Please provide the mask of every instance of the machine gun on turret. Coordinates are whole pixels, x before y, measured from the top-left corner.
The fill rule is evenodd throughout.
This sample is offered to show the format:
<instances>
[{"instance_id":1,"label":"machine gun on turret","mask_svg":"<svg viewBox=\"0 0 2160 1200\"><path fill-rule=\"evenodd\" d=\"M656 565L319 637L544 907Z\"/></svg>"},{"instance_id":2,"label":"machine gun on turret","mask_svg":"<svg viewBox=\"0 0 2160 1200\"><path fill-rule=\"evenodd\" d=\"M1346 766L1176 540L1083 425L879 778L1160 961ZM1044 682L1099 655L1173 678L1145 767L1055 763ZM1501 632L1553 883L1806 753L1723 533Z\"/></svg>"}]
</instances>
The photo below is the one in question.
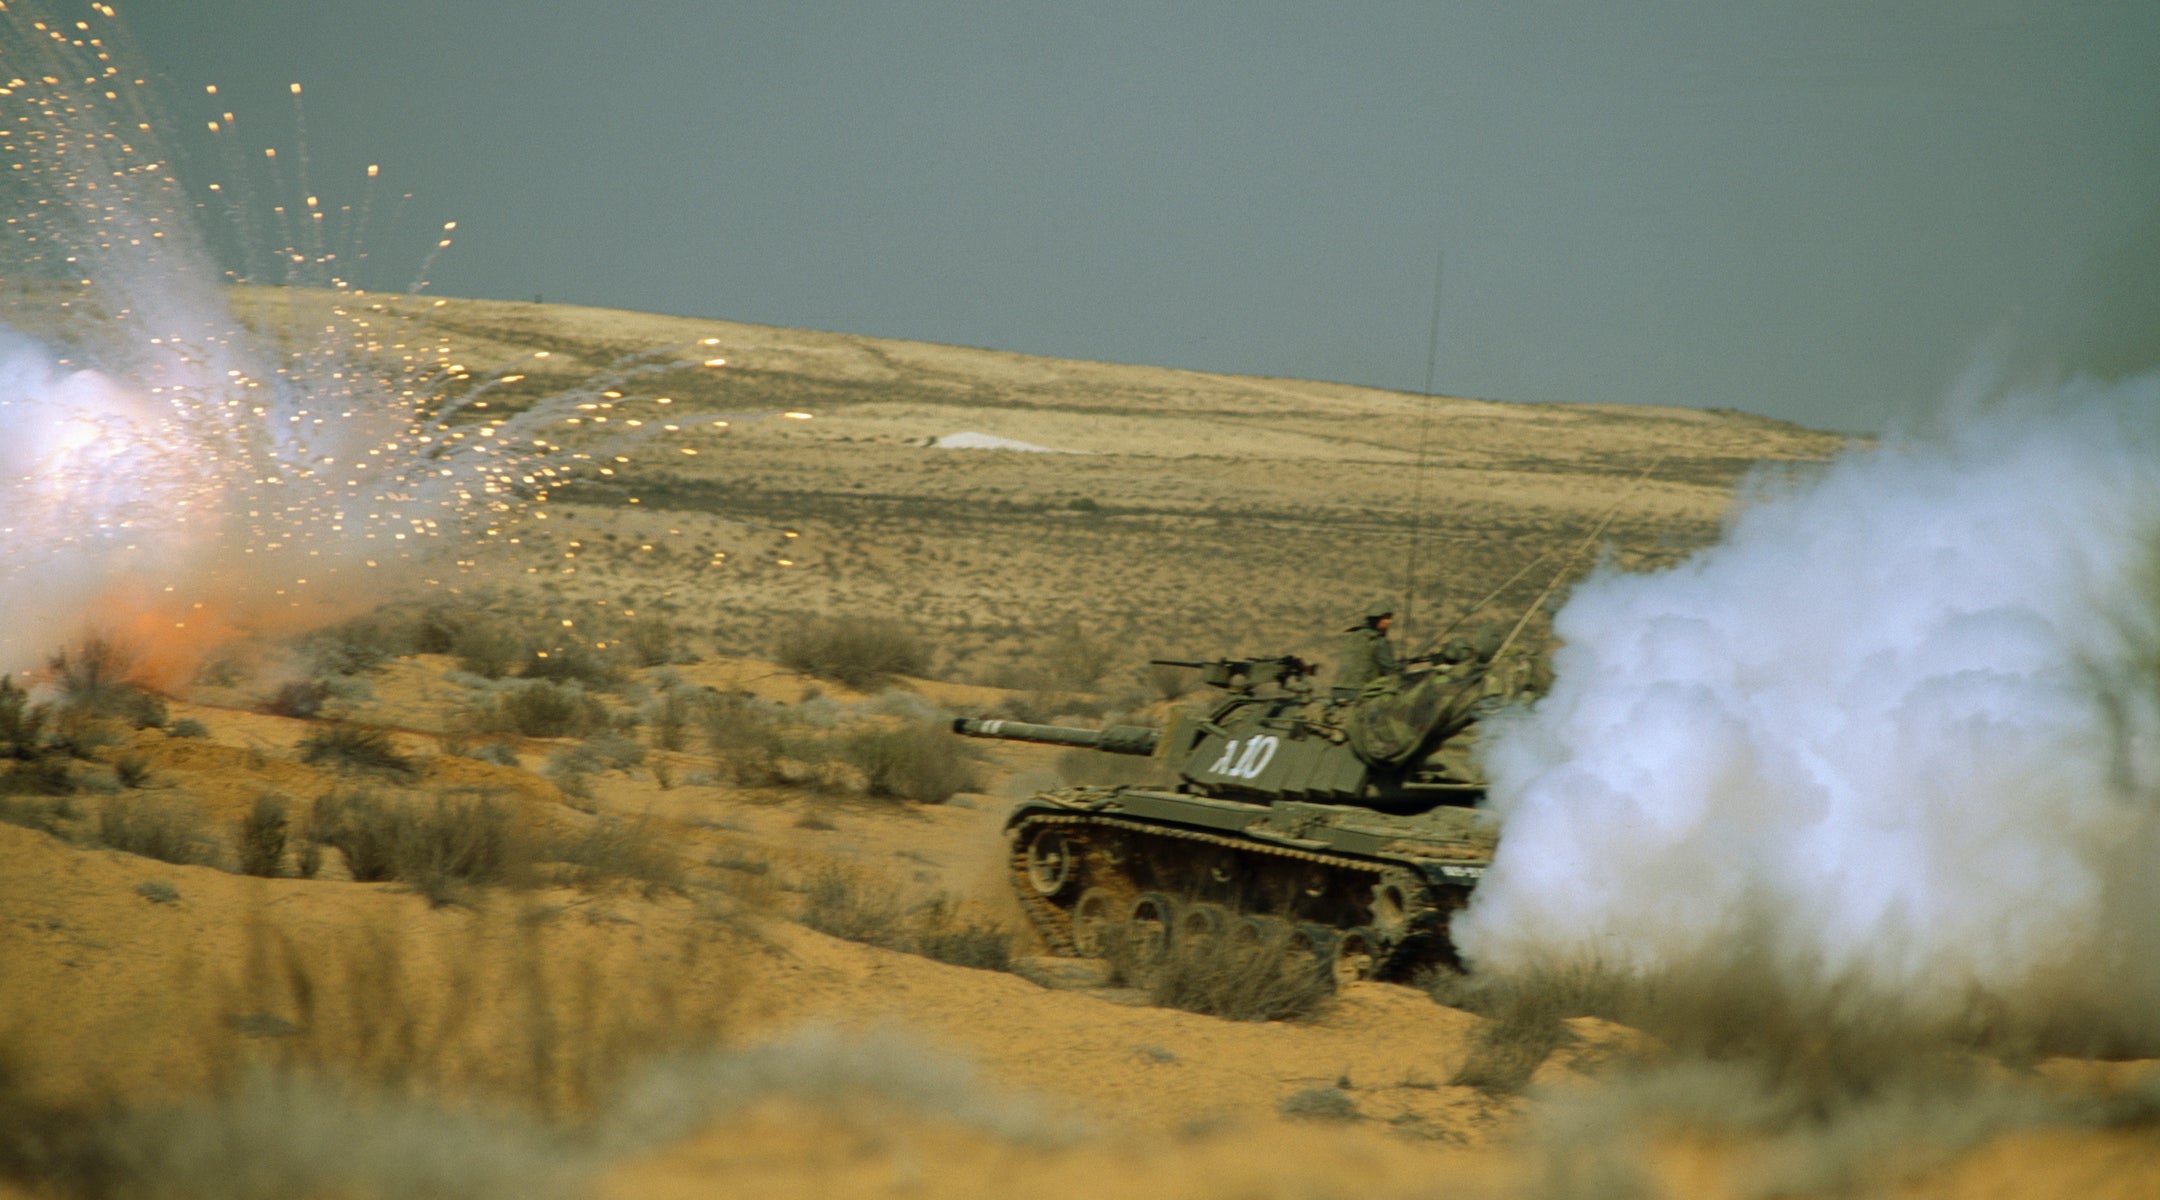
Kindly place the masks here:
<instances>
[{"instance_id":1,"label":"machine gun on turret","mask_svg":"<svg viewBox=\"0 0 2160 1200\"><path fill-rule=\"evenodd\" d=\"M1308 662L1294 655L1286 655L1273 658L1226 658L1211 660L1152 659L1149 664L1199 669L1204 683L1236 693L1248 693L1265 684L1275 684L1287 690L1300 690L1310 687L1305 681L1318 672L1321 664Z\"/></svg>"}]
</instances>

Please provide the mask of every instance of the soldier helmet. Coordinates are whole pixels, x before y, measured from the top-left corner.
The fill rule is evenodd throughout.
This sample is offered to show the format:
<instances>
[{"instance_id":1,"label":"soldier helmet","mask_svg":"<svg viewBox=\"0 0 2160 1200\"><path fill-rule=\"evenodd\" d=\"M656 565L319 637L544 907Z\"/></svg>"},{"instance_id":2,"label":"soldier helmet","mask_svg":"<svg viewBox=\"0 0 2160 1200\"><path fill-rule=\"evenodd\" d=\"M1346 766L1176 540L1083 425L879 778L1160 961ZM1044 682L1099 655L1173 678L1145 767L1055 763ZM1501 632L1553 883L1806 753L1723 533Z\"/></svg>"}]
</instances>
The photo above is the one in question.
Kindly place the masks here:
<instances>
[{"instance_id":1,"label":"soldier helmet","mask_svg":"<svg viewBox=\"0 0 2160 1200\"><path fill-rule=\"evenodd\" d=\"M1365 617L1368 622L1376 621L1382 618L1392 616L1395 611L1395 605L1390 601L1383 599L1374 601L1366 607Z\"/></svg>"}]
</instances>

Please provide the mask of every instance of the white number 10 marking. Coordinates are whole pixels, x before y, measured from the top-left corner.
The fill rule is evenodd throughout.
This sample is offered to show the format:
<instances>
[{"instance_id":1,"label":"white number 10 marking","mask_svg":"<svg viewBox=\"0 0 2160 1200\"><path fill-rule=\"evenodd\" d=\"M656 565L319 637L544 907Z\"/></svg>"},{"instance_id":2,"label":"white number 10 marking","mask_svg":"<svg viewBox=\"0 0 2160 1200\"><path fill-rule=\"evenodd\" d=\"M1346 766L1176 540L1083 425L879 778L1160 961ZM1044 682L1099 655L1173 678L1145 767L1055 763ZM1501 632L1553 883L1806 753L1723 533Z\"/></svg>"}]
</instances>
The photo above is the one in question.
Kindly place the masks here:
<instances>
[{"instance_id":1,"label":"white number 10 marking","mask_svg":"<svg viewBox=\"0 0 2160 1200\"><path fill-rule=\"evenodd\" d=\"M1269 735L1260 735L1247 742L1241 755L1239 751L1239 741L1235 739L1229 741L1220 757L1209 769L1211 773L1247 779L1256 778L1268 765L1279 747L1279 738Z\"/></svg>"}]
</instances>

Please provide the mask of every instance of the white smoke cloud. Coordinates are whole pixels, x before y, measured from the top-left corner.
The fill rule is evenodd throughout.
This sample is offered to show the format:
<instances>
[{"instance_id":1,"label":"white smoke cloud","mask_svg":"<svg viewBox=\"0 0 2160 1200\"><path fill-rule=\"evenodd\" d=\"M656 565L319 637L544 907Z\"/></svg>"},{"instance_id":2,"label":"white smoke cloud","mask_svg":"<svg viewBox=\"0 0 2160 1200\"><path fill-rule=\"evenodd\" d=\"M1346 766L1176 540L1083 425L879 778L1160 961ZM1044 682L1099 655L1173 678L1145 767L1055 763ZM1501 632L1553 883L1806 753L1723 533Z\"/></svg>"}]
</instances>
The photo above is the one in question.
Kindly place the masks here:
<instances>
[{"instance_id":1,"label":"white smoke cloud","mask_svg":"<svg viewBox=\"0 0 2160 1200\"><path fill-rule=\"evenodd\" d=\"M62 364L47 349L0 323L0 576L0 671L25 669L100 616L101 601L119 586L147 592L198 575L205 538L214 532L221 491L219 473L202 465L201 446L191 445L146 393L102 372Z\"/></svg>"},{"instance_id":2,"label":"white smoke cloud","mask_svg":"<svg viewBox=\"0 0 2160 1200\"><path fill-rule=\"evenodd\" d=\"M66 640L88 632L116 634L150 659L142 665L167 674L237 627L289 625L367 591L365 563L400 559L401 518L444 510L442 475L421 479L413 453L395 457L389 470L348 465L361 436L386 446L399 429L382 404L328 423L314 416L328 407L358 410L353 398L267 367L212 293L155 325L133 319L62 321L79 338L53 346L0 326L0 672L31 668ZM138 299L189 293L187 277L145 268L139 276L121 276ZM147 332L178 327L198 335L187 340Z\"/></svg>"},{"instance_id":3,"label":"white smoke cloud","mask_svg":"<svg viewBox=\"0 0 2160 1200\"><path fill-rule=\"evenodd\" d=\"M1719 545L1672 570L1642 576L1602 571L1580 586L1557 617L1556 687L1532 710L1493 729L1486 758L1502 834L1497 860L1453 932L1475 966L1501 972L1575 962L1640 975L1748 960L1770 963L1781 985L1921 1021L2114 1019L2118 1032L2160 1036L2160 381L2160 377L2114 385L2078 384L2051 398L1964 409L1940 434L1848 453L1814 481L1744 507Z\"/></svg>"}]
</instances>

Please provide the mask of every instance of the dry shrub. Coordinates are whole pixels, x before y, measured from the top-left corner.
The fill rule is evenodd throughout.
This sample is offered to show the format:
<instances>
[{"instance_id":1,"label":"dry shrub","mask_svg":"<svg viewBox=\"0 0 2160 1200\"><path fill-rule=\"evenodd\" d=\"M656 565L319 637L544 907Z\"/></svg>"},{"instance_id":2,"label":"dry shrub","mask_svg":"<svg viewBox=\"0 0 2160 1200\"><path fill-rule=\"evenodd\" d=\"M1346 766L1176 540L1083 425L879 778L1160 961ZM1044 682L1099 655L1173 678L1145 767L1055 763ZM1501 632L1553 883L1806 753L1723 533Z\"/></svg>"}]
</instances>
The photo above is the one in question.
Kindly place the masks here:
<instances>
[{"instance_id":1,"label":"dry shrub","mask_svg":"<svg viewBox=\"0 0 2160 1200\"><path fill-rule=\"evenodd\" d=\"M1014 659L992 664L977 677L980 683L1016 692L1041 693L1037 706L1061 711L1079 701L1079 694L1093 693L1121 660L1123 647L1110 638L1093 634L1075 622L1067 622L1012 650Z\"/></svg>"},{"instance_id":2,"label":"dry shrub","mask_svg":"<svg viewBox=\"0 0 2160 1200\"><path fill-rule=\"evenodd\" d=\"M463 797L437 795L427 802L410 797L388 800L369 792L331 793L315 801L310 819L310 839L338 850L357 882L397 881L414 887L439 905L459 899L464 887L521 883L529 877L532 838L511 808L486 795Z\"/></svg>"},{"instance_id":3,"label":"dry shrub","mask_svg":"<svg viewBox=\"0 0 2160 1200\"><path fill-rule=\"evenodd\" d=\"M326 764L341 770L359 770L406 778L417 775L416 766L410 758L398 753L390 732L379 728L343 723L337 723L317 730L298 743L302 761L311 765Z\"/></svg>"},{"instance_id":4,"label":"dry shrub","mask_svg":"<svg viewBox=\"0 0 2160 1200\"><path fill-rule=\"evenodd\" d=\"M463 756L500 766L516 768L521 765L517 751L512 744L500 741L493 741L471 747Z\"/></svg>"},{"instance_id":5,"label":"dry shrub","mask_svg":"<svg viewBox=\"0 0 2160 1200\"><path fill-rule=\"evenodd\" d=\"M599 768L625 771L645 763L648 749L642 744L611 729L588 738L581 748L590 755Z\"/></svg>"},{"instance_id":6,"label":"dry shrub","mask_svg":"<svg viewBox=\"0 0 2160 1200\"><path fill-rule=\"evenodd\" d=\"M513 733L528 737L561 737L582 736L607 725L606 707L575 682L536 681L505 689L480 709L467 715L478 732Z\"/></svg>"},{"instance_id":7,"label":"dry shrub","mask_svg":"<svg viewBox=\"0 0 2160 1200\"><path fill-rule=\"evenodd\" d=\"M319 797L310 808L309 837L313 843L338 849L353 880L364 883L389 881L396 878L399 839L403 832L401 814L373 793L332 793Z\"/></svg>"},{"instance_id":8,"label":"dry shrub","mask_svg":"<svg viewBox=\"0 0 2160 1200\"><path fill-rule=\"evenodd\" d=\"M15 795L65 796L76 788L67 759L68 749L47 706L30 703L26 691L5 674L0 674L0 762L6 762L6 770L0 770L0 796Z\"/></svg>"},{"instance_id":9,"label":"dry shrub","mask_svg":"<svg viewBox=\"0 0 2160 1200\"><path fill-rule=\"evenodd\" d=\"M57 835L63 830L63 822L74 819L80 813L66 797L29 798L6 794L5 788L0 788L0 822ZM0 775L0 784L7 778Z\"/></svg>"},{"instance_id":10,"label":"dry shrub","mask_svg":"<svg viewBox=\"0 0 2160 1200\"><path fill-rule=\"evenodd\" d=\"M961 744L943 725L919 722L893 728L861 730L845 739L840 746L840 756L863 772L870 794L928 804L941 804L957 792L978 788L977 774L962 753Z\"/></svg>"},{"instance_id":11,"label":"dry shrub","mask_svg":"<svg viewBox=\"0 0 2160 1200\"><path fill-rule=\"evenodd\" d=\"M259 919L237 972L210 986L224 1020L199 1026L195 1043L171 1048L209 1068L201 1084L159 1087L152 1098L77 1102L79 1072L32 1007L0 1035L0 1190L12 1195L258 1200L296 1196L455 1196L486 1200L548 1200L590 1194L600 1173L774 1098L820 1113L906 1113L1026 1145L1057 1146L1082 1131L1028 1099L988 1084L963 1061L888 1030L860 1036L816 1028L746 1048L719 1048L732 1014L762 955L729 927L695 919L672 935L656 927L611 940L637 955L626 971L594 957L588 929L558 935L559 910L499 903L450 924L426 923L449 941L357 924L332 937L297 937Z\"/></svg>"},{"instance_id":12,"label":"dry shrub","mask_svg":"<svg viewBox=\"0 0 2160 1200\"><path fill-rule=\"evenodd\" d=\"M108 798L99 810L94 836L99 844L116 850L181 865L215 865L220 849L199 811L189 804L157 804L139 796L118 795Z\"/></svg>"},{"instance_id":13,"label":"dry shrub","mask_svg":"<svg viewBox=\"0 0 2160 1200\"><path fill-rule=\"evenodd\" d=\"M169 723L169 709L164 698L146 689L140 689L131 692L127 697L120 712L116 715L138 729L164 729Z\"/></svg>"},{"instance_id":14,"label":"dry shrub","mask_svg":"<svg viewBox=\"0 0 2160 1200\"><path fill-rule=\"evenodd\" d=\"M813 878L807 890L801 920L804 925L828 935L893 950L916 954L960 966L992 970L1007 970L1012 958L1012 933L1005 927L962 917L950 898L942 894L912 905L902 900L890 885L875 886L855 874L833 866Z\"/></svg>"},{"instance_id":15,"label":"dry shrub","mask_svg":"<svg viewBox=\"0 0 2160 1200\"><path fill-rule=\"evenodd\" d=\"M1486 1020L1477 1031L1469 1053L1447 1082L1451 1086L1470 1087L1493 1093L1511 1094L1522 1091L1553 1051L1575 1040L1559 1020L1541 1020L1524 1012Z\"/></svg>"},{"instance_id":16,"label":"dry shrub","mask_svg":"<svg viewBox=\"0 0 2160 1200\"><path fill-rule=\"evenodd\" d=\"M225 1022L200 1027L192 1050L211 1071L195 1091L160 1090L149 1100L70 1101L73 1066L28 1010L0 1040L0 1190L12 1195L247 1200L308 1196L565 1200L590 1193L593 1177L615 1158L637 1154L683 1131L670 1121L706 1122L710 1113L787 1087L764 1071L725 1071L712 1047L747 974L741 945L694 923L629 975L605 973L550 935L546 911L483 909L442 955L418 952L388 927L350 929L344 937L303 940L256 921L240 977L223 980ZM755 1085L740 1100L724 1079Z\"/></svg>"},{"instance_id":17,"label":"dry shrub","mask_svg":"<svg viewBox=\"0 0 2160 1200\"><path fill-rule=\"evenodd\" d=\"M46 665L64 711L94 716L130 718L140 727L162 723L163 702L147 692L135 673L138 656L133 648L111 638L93 634L49 656Z\"/></svg>"},{"instance_id":18,"label":"dry shrub","mask_svg":"<svg viewBox=\"0 0 2160 1200\"><path fill-rule=\"evenodd\" d=\"M148 759L138 754L122 754L115 758L112 764L117 784L126 789L138 789L147 785L152 777Z\"/></svg>"},{"instance_id":19,"label":"dry shrub","mask_svg":"<svg viewBox=\"0 0 2160 1200\"><path fill-rule=\"evenodd\" d=\"M30 703L26 690L15 683L11 675L0 674L0 758L22 761L37 758L47 751L51 722L51 712L44 706Z\"/></svg>"},{"instance_id":20,"label":"dry shrub","mask_svg":"<svg viewBox=\"0 0 2160 1200\"><path fill-rule=\"evenodd\" d=\"M1575 1041L1563 1023L1568 1018L1593 1015L1629 1023L1648 1021L1659 1025L1653 1014L1660 1005L1639 981L1589 965L1531 969L1505 974L1489 972L1467 973L1442 964L1426 969L1415 980L1440 1004L1472 1012L1486 1019L1477 1031L1468 1057L1449 1082L1502 1093L1519 1091L1552 1052ZM1697 1039L1705 1029L1681 1035Z\"/></svg>"},{"instance_id":21,"label":"dry shrub","mask_svg":"<svg viewBox=\"0 0 2160 1200\"><path fill-rule=\"evenodd\" d=\"M672 752L684 751L688 743L686 731L696 712L696 703L691 694L679 687L666 687L646 709L645 718L653 743L657 748Z\"/></svg>"},{"instance_id":22,"label":"dry shrub","mask_svg":"<svg viewBox=\"0 0 2160 1200\"><path fill-rule=\"evenodd\" d=\"M778 713L769 705L741 696L712 696L703 705L703 725L706 742L735 782L743 784L768 784L785 782L779 765L782 758L816 759L830 754L823 741L790 737L784 732Z\"/></svg>"},{"instance_id":23,"label":"dry shrub","mask_svg":"<svg viewBox=\"0 0 2160 1200\"><path fill-rule=\"evenodd\" d=\"M1551 1112L1537 1137L1557 1195L1615 1194L1606 1184L1633 1186L1648 1176L1637 1152L1649 1130L1675 1127L1767 1139L1780 1146L1775 1172L1759 1194L1841 1194L1895 1189L1858 1183L1926 1165L2003 1130L2042 1121L2099 1122L2097 1105L2128 1103L2126 1097L2081 1102L2038 1091L2021 1069L2051 1051L2046 1031L1991 1023L1984 1008L1965 1021L1919 1025L1846 986L1799 984L1771 958L1765 948L1736 947L1726 959L1647 973L1611 971L1594 962L1535 965L1503 974L1433 971L1420 979L1438 1000L1487 1017L1455 1082L1503 1092L1519 1089L1548 1054L1574 1040L1560 1022L1575 1016L1598 1016L1645 1032L1659 1048L1648 1060L1614 1048L1606 1085ZM2051 1050L2081 1054L2072 1043Z\"/></svg>"},{"instance_id":24,"label":"dry shrub","mask_svg":"<svg viewBox=\"0 0 2160 1200\"><path fill-rule=\"evenodd\" d=\"M237 842L240 869L243 874L264 877L275 877L281 874L289 827L289 803L283 798L269 792L258 796L250 810L240 821Z\"/></svg>"},{"instance_id":25,"label":"dry shrub","mask_svg":"<svg viewBox=\"0 0 2160 1200\"><path fill-rule=\"evenodd\" d=\"M858 616L818 617L784 632L774 647L775 660L792 669L860 689L897 675L921 675L928 667L931 652L920 636L905 624L889 618Z\"/></svg>"},{"instance_id":26,"label":"dry shrub","mask_svg":"<svg viewBox=\"0 0 2160 1200\"><path fill-rule=\"evenodd\" d=\"M661 618L649 616L636 619L624 634L624 645L637 665L648 668L662 666L679 661L683 654L680 635L673 626Z\"/></svg>"},{"instance_id":27,"label":"dry shrub","mask_svg":"<svg viewBox=\"0 0 2160 1200\"><path fill-rule=\"evenodd\" d=\"M1602 1018L1646 1032L1682 1057L1754 1063L1776 1081L1820 1096L1866 1092L1884 1080L1934 1072L1946 1056L1989 1049L2015 1059L2036 1057L2035 1031L1989 1025L1982 1010L1976 1023L1921 1025L1877 1004L1859 1003L1847 989L1836 985L1811 988L1797 984L1768 959L1768 950L1735 949L1728 959L1650 973L1616 971L1595 962L1535 964L1504 973L1431 968L1417 979L1438 1001L1488 1018L1484 1039L1495 1041L1491 1064L1473 1063L1478 1070L1505 1081L1508 1061L1567 1043L1561 1021L1582 1015Z\"/></svg>"},{"instance_id":28,"label":"dry shrub","mask_svg":"<svg viewBox=\"0 0 2160 1200\"><path fill-rule=\"evenodd\" d=\"M529 653L522 638L503 622L484 621L467 625L456 632L449 647L461 670L489 679L501 679L508 675L528 657Z\"/></svg>"},{"instance_id":29,"label":"dry shrub","mask_svg":"<svg viewBox=\"0 0 2160 1200\"><path fill-rule=\"evenodd\" d=\"M551 752L541 774L554 784L564 795L581 802L592 801L591 775L601 767L598 757L582 745L571 745L558 748ZM583 811L592 811L588 802L574 805Z\"/></svg>"},{"instance_id":30,"label":"dry shrub","mask_svg":"<svg viewBox=\"0 0 2160 1200\"><path fill-rule=\"evenodd\" d=\"M1353 1121L1360 1115L1352 1097L1340 1086L1306 1088L1288 1097L1277 1108L1283 1116L1297 1119L1327 1121Z\"/></svg>"},{"instance_id":31,"label":"dry shrub","mask_svg":"<svg viewBox=\"0 0 2160 1200\"><path fill-rule=\"evenodd\" d=\"M524 659L519 673L522 678L579 684L595 688L609 688L620 683L624 677L624 668L613 649L601 650L583 641L558 641L546 644Z\"/></svg>"},{"instance_id":32,"label":"dry shrub","mask_svg":"<svg viewBox=\"0 0 2160 1200\"><path fill-rule=\"evenodd\" d=\"M888 887L873 895L856 875L832 866L813 878L805 894L802 924L831 936L892 949L903 949L906 909Z\"/></svg>"},{"instance_id":33,"label":"dry shrub","mask_svg":"<svg viewBox=\"0 0 2160 1200\"><path fill-rule=\"evenodd\" d=\"M1226 935L1177 939L1157 963L1141 963L1131 941L1113 937L1109 949L1113 967L1122 978L1143 980L1152 1004L1239 1021L1295 1020L1313 1015L1330 996L1330 988L1309 952L1291 949L1280 936L1243 944Z\"/></svg>"},{"instance_id":34,"label":"dry shrub","mask_svg":"<svg viewBox=\"0 0 2160 1200\"><path fill-rule=\"evenodd\" d=\"M76 791L76 783L66 755L58 753L48 753L34 758L12 762L0 774L0 795L25 795L55 797L65 796Z\"/></svg>"},{"instance_id":35,"label":"dry shrub","mask_svg":"<svg viewBox=\"0 0 2160 1200\"><path fill-rule=\"evenodd\" d=\"M1534 1194L1559 1200L1665 1194L1671 1178L1654 1150L1677 1130L1703 1143L1748 1146L1749 1170L1733 1175L1740 1196L1755 1197L1905 1195L1908 1188L1985 1143L2028 1129L2149 1129L2160 1112L2160 1089L2151 1085L2079 1095L2030 1072L2028 1062L1995 1063L1936 1041L1922 1040L1889 1050L1885 1058L1832 1071L1789 1072L1791 1052L1721 1057L1671 1048L1652 1061L1623 1065L1594 1088L1554 1089L1534 1111L1526 1142Z\"/></svg>"},{"instance_id":36,"label":"dry shrub","mask_svg":"<svg viewBox=\"0 0 2160 1200\"><path fill-rule=\"evenodd\" d=\"M1030 1098L993 1086L962 1060L888 1029L857 1036L819 1028L739 1049L715 1048L737 986L728 983L736 954L687 989L671 970L628 980L548 967L562 960L530 914L514 933L478 928L457 963L489 963L484 934L517 946L507 967L462 965L446 983L430 980L393 936L377 931L304 958L281 932L264 932L256 977L234 998L256 1025L281 1035L201 1047L225 1065L209 1087L140 1104L77 1105L53 1098L35 1083L36 1030L25 1030L6 1048L26 1067L0 1061L0 1180L25 1194L271 1200L300 1196L465 1197L475 1200L561 1200L591 1193L601 1173L763 1103L781 1100L815 1113L897 1113L1045 1150L1069 1143L1086 1131ZM707 941L692 934L672 955L693 969L713 958Z\"/></svg>"},{"instance_id":37,"label":"dry shrub","mask_svg":"<svg viewBox=\"0 0 2160 1200\"><path fill-rule=\"evenodd\" d=\"M47 749L49 753L84 760L94 759L103 748L116 744L121 740L120 728L114 720L86 711L63 708L54 722Z\"/></svg>"},{"instance_id":38,"label":"dry shrub","mask_svg":"<svg viewBox=\"0 0 2160 1200\"><path fill-rule=\"evenodd\" d=\"M1522 1090L1553 1051L1573 1039L1560 1024L1495 1020L1480 1026L1468 1056L1447 1081L1450 1086L1469 1087L1492 1093L1513 1094Z\"/></svg>"},{"instance_id":39,"label":"dry shrub","mask_svg":"<svg viewBox=\"0 0 2160 1200\"><path fill-rule=\"evenodd\" d=\"M310 720L319 715L331 692L328 684L315 680L296 680L283 683L262 705L262 710L271 715L297 719Z\"/></svg>"},{"instance_id":40,"label":"dry shrub","mask_svg":"<svg viewBox=\"0 0 2160 1200\"><path fill-rule=\"evenodd\" d=\"M661 891L683 892L686 877L680 858L657 837L648 819L631 820L602 816L581 834L559 842L547 856L572 868L569 881L580 888L594 889L619 880L640 884L649 894Z\"/></svg>"},{"instance_id":41,"label":"dry shrub","mask_svg":"<svg viewBox=\"0 0 2160 1200\"><path fill-rule=\"evenodd\" d=\"M459 602L441 601L426 603L410 613L408 643L410 653L433 654L451 654L457 638L468 629L494 623L482 607L462 598Z\"/></svg>"},{"instance_id":42,"label":"dry shrub","mask_svg":"<svg viewBox=\"0 0 2160 1200\"><path fill-rule=\"evenodd\" d=\"M1054 630L1038 645L1035 657L1054 688L1067 691L1093 691L1116 661L1118 647L1107 638L1092 634L1076 622L1067 622Z\"/></svg>"},{"instance_id":43,"label":"dry shrub","mask_svg":"<svg viewBox=\"0 0 2160 1200\"><path fill-rule=\"evenodd\" d=\"M916 911L915 917L914 948L916 953L948 964L984 970L1003 971L1009 969L1013 956L1013 932L1003 925L961 918L948 897L939 894Z\"/></svg>"},{"instance_id":44,"label":"dry shrub","mask_svg":"<svg viewBox=\"0 0 2160 1200\"><path fill-rule=\"evenodd\" d=\"M56 1194L94 1194L109 1173L104 1164L111 1154L101 1143L101 1113L88 1105L54 1103L40 1095L30 1079L28 1039L17 1033L15 1043L0 1047L0 1178L27 1185L55 1185Z\"/></svg>"},{"instance_id":45,"label":"dry shrub","mask_svg":"<svg viewBox=\"0 0 2160 1200\"><path fill-rule=\"evenodd\" d=\"M319 630L301 639L300 650L313 675L356 675L373 671L389 659L416 650L411 623L399 621L394 613L378 612L353 618Z\"/></svg>"},{"instance_id":46,"label":"dry shrub","mask_svg":"<svg viewBox=\"0 0 2160 1200\"><path fill-rule=\"evenodd\" d=\"M273 1200L305 1196L452 1196L483 1200L568 1200L586 1193L587 1156L565 1144L562 1131L520 1114L480 1113L430 1096L309 1071L259 1069L240 1074L215 1093L184 1103L123 1111L93 1125L79 1144L83 1161L70 1175L98 1183L78 1190L97 1196L154 1196L182 1200Z\"/></svg>"},{"instance_id":47,"label":"dry shrub","mask_svg":"<svg viewBox=\"0 0 2160 1200\"><path fill-rule=\"evenodd\" d=\"M624 1088L616 1117L620 1125L641 1131L643 1143L673 1141L710 1125L718 1113L738 1110L771 1097L789 1097L818 1112L844 1111L870 1100L917 1119L977 1130L1008 1141L1046 1148L1068 1143L1084 1131L1026 1096L1010 1094L982 1079L961 1059L931 1049L888 1027L861 1037L813 1027L778 1041L738 1051L663 1059Z\"/></svg>"},{"instance_id":48,"label":"dry shrub","mask_svg":"<svg viewBox=\"0 0 2160 1200\"><path fill-rule=\"evenodd\" d=\"M235 643L212 651L197 668L193 681L198 684L215 687L238 687L257 671L256 657L251 646Z\"/></svg>"}]
</instances>

